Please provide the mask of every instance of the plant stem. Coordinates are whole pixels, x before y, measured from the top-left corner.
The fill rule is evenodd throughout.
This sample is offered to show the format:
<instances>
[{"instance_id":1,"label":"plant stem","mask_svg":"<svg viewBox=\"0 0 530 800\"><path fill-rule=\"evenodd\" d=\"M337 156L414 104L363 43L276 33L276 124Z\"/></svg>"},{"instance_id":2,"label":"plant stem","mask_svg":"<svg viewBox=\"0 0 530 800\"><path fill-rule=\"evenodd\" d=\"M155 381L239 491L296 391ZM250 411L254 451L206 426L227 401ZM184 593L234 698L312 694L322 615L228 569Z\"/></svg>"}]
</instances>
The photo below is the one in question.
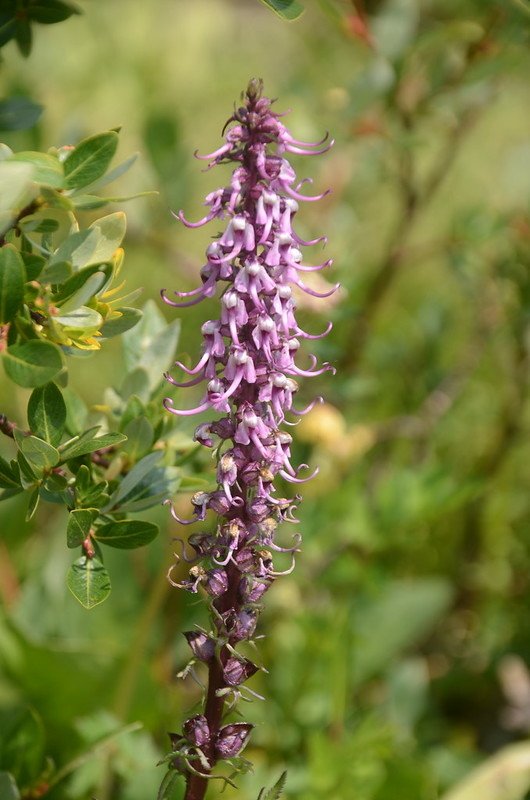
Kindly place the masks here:
<instances>
[{"instance_id":1,"label":"plant stem","mask_svg":"<svg viewBox=\"0 0 530 800\"><path fill-rule=\"evenodd\" d=\"M228 649L224 647L220 650L219 660L216 656L210 660L208 667L208 687L204 713L207 720L212 742L213 742L220 728L225 704L224 697L218 697L218 691L226 686L223 675L222 667L229 655ZM228 576L228 591L215 602L216 610L221 614L232 608L238 609L237 591L240 575L234 564L227 570ZM184 800L201 800L205 797L208 786L208 779L189 772L187 781L186 792ZM210 763L214 766L216 761L214 750L211 746L206 754Z\"/></svg>"},{"instance_id":2,"label":"plant stem","mask_svg":"<svg viewBox=\"0 0 530 800\"><path fill-rule=\"evenodd\" d=\"M161 567L153 579L150 591L137 625L134 638L128 653L128 657L118 678L117 688L113 705L113 711L117 718L125 722L130 710L140 670L145 661L145 651L152 633L153 625L168 592L169 585L166 579L168 565L164 557L161 561ZM114 780L111 767L112 753L107 750L105 769L97 796L99 800L111 800Z\"/></svg>"}]
</instances>

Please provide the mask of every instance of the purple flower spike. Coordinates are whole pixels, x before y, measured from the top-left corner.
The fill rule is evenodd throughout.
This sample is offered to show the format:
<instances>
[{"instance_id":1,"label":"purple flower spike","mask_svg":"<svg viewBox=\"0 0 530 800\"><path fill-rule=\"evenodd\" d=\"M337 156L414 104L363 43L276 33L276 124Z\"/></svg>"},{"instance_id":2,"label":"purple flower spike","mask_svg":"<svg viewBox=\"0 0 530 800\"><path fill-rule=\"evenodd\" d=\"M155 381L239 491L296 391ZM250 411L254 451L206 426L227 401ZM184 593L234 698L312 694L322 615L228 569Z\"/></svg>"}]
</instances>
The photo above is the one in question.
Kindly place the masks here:
<instances>
[{"instance_id":1,"label":"purple flower spike","mask_svg":"<svg viewBox=\"0 0 530 800\"><path fill-rule=\"evenodd\" d=\"M262 597L278 576L291 573L302 536L294 534L292 546L281 546L274 540L280 522L296 522L295 511L301 497L286 498L274 483L278 480L299 485L317 474L299 474L307 466L292 464L290 434L281 426L296 424L296 417L309 412L315 403L298 410L294 403L299 378L310 378L335 369L308 353L298 364L298 354L306 340L322 339L331 329L331 322L322 333L305 333L296 320L293 288L324 299L338 289L318 293L301 279L304 274L330 268L331 260L309 265L301 250L327 240L323 236L304 242L294 228L301 203L321 200L327 193L306 194L305 183L297 178L287 156L321 155L334 143L326 138L313 144L294 139L262 92L261 81L250 81L241 105L225 125L225 143L208 155L209 167L232 163L233 170L227 185L211 192L205 199L206 213L197 222L189 220L181 210L176 216L184 226L194 229L215 221L223 231L207 246L200 287L188 292L175 291L172 300L164 290L161 297L172 307L185 308L220 293L218 318L203 322L201 354L192 368L176 361L176 376L166 375L169 382L178 386L204 385L195 402L181 408L168 398L163 402L170 413L185 417L212 411L216 418L197 425L194 440L213 451L217 459L216 488L210 492L198 492L192 499L194 514L191 520L180 520L168 500L174 520L183 524L205 519L208 510L218 515L216 534L193 534L188 541L199 563L176 586L205 594L212 613L212 634L184 634L197 658L208 663L209 683L203 716L194 717L185 724L185 732L197 729L198 719L204 719L210 736L199 745L207 763L213 767L219 759L236 757L246 743L252 726L244 722L221 726L226 700L231 706L252 690L240 686L259 669L235 650L240 642L253 638ZM184 769L187 779L186 800L203 800L209 772L200 772ZM281 568L273 563L278 553L283 554Z\"/></svg>"}]
</instances>

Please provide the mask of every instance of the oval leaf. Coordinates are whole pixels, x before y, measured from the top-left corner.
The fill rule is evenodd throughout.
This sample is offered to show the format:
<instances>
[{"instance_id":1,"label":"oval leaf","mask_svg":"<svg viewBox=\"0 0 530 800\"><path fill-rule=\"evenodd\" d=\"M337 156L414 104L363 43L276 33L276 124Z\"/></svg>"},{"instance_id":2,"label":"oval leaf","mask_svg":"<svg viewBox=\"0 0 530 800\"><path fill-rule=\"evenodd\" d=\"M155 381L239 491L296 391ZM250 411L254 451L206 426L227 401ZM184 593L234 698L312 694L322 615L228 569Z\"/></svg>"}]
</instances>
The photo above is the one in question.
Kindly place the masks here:
<instances>
[{"instance_id":1,"label":"oval leaf","mask_svg":"<svg viewBox=\"0 0 530 800\"><path fill-rule=\"evenodd\" d=\"M33 436L20 437L16 435L16 439L22 453L32 468L38 472L42 472L50 469L58 464L60 457L57 449L45 441L37 437Z\"/></svg>"},{"instance_id":2,"label":"oval leaf","mask_svg":"<svg viewBox=\"0 0 530 800\"><path fill-rule=\"evenodd\" d=\"M98 245L94 254L94 263L101 263L109 260L117 249L121 244L126 232L126 215L121 211L110 214L99 219L90 225L90 230L98 232Z\"/></svg>"},{"instance_id":3,"label":"oval leaf","mask_svg":"<svg viewBox=\"0 0 530 800\"><path fill-rule=\"evenodd\" d=\"M77 509L70 512L67 525L67 547L72 548L80 546L89 535L92 523L99 513L97 509Z\"/></svg>"},{"instance_id":4,"label":"oval leaf","mask_svg":"<svg viewBox=\"0 0 530 800\"><path fill-rule=\"evenodd\" d=\"M33 340L9 347L3 356L5 370L9 378L18 385L25 388L32 388L41 386L55 379L63 370L65 366L64 357L60 349L52 343L41 340Z\"/></svg>"},{"instance_id":5,"label":"oval leaf","mask_svg":"<svg viewBox=\"0 0 530 800\"><path fill-rule=\"evenodd\" d=\"M0 324L11 322L21 307L24 299L25 268L21 257L19 253L13 245L7 244L0 248Z\"/></svg>"},{"instance_id":6,"label":"oval leaf","mask_svg":"<svg viewBox=\"0 0 530 800\"><path fill-rule=\"evenodd\" d=\"M119 335L133 328L138 323L142 316L142 313L139 309L126 307L115 309L120 315L106 320L100 331L103 338L110 338L114 336Z\"/></svg>"},{"instance_id":7,"label":"oval leaf","mask_svg":"<svg viewBox=\"0 0 530 800\"><path fill-rule=\"evenodd\" d=\"M41 387L37 388L33 391L28 404L28 420L31 431L52 445L59 444L65 427L66 419L66 405L61 392L54 383L49 383Z\"/></svg>"},{"instance_id":8,"label":"oval leaf","mask_svg":"<svg viewBox=\"0 0 530 800\"><path fill-rule=\"evenodd\" d=\"M112 130L108 132L90 137L79 143L64 162L65 184L68 189L80 188L88 185L104 175L116 151L118 143L118 134Z\"/></svg>"},{"instance_id":9,"label":"oval leaf","mask_svg":"<svg viewBox=\"0 0 530 800\"><path fill-rule=\"evenodd\" d=\"M89 559L84 555L71 565L67 578L67 586L74 596L85 608L90 609L104 601L108 596L111 590L110 578L107 571L101 562L96 558Z\"/></svg>"},{"instance_id":10,"label":"oval leaf","mask_svg":"<svg viewBox=\"0 0 530 800\"><path fill-rule=\"evenodd\" d=\"M134 549L148 544L158 535L158 526L152 523L136 520L123 520L125 521L114 522L103 526L96 531L95 538L102 543L120 549Z\"/></svg>"}]
</instances>

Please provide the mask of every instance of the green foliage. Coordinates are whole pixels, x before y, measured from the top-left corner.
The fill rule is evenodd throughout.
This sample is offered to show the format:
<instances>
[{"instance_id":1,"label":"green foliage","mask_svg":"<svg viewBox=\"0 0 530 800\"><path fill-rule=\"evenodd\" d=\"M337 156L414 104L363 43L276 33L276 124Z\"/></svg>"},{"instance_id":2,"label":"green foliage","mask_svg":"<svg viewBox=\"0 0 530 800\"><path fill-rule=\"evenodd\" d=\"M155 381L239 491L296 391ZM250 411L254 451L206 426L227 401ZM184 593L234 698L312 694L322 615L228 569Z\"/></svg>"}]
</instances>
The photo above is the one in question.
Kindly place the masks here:
<instances>
[{"instance_id":1,"label":"green foliage","mask_svg":"<svg viewBox=\"0 0 530 800\"><path fill-rule=\"evenodd\" d=\"M74 3L63 0L4 0L0 12L0 48L14 39L22 55L26 57L30 54L32 46L33 23L45 24L54 24L65 20L75 14L79 14L80 10Z\"/></svg>"},{"instance_id":2,"label":"green foliage","mask_svg":"<svg viewBox=\"0 0 530 800\"><path fill-rule=\"evenodd\" d=\"M6 146L0 166L6 178L1 207L0 292L0 351L6 375L17 387L33 389L27 408L29 431L9 422L9 429L16 451L13 461L0 460L0 502L25 491L28 496L26 522L34 518L41 500L67 507L66 543L69 548L81 548L81 556L68 571L67 584L73 595L88 609L100 604L110 593L110 579L102 561L101 548L133 549L152 542L159 530L154 523L124 518L124 514L143 512L175 492L182 472L173 465L178 453L166 438L172 426L159 402L164 370L171 366L179 333L178 322L168 326L154 305L149 303L138 336L131 329L142 319L141 310L122 305L121 286L113 286L122 268L126 217L121 210L95 219L83 228L77 215L80 208L103 206L111 200L94 195L89 204L78 192L93 191L125 173L134 161L134 156L111 170L110 165L119 143L116 130L85 138L76 147L53 148L46 153L25 150L14 153ZM67 390L69 358L98 350L106 339L127 332L123 388L113 391L113 406L103 405L101 413L90 420L84 405L71 390ZM131 402L139 403L136 419L131 417ZM130 304L134 293L125 296Z\"/></svg>"},{"instance_id":3,"label":"green foliage","mask_svg":"<svg viewBox=\"0 0 530 800\"><path fill-rule=\"evenodd\" d=\"M279 16L283 19L290 21L295 20L303 14L304 10L304 6L297 0L261 0L264 4L275 12Z\"/></svg>"},{"instance_id":4,"label":"green foliage","mask_svg":"<svg viewBox=\"0 0 530 800\"><path fill-rule=\"evenodd\" d=\"M6 373L11 380L18 385L25 388L40 387L58 378L65 368L65 360L62 351L53 343L38 339L31 340L9 346L3 355L3 362Z\"/></svg>"}]
</instances>

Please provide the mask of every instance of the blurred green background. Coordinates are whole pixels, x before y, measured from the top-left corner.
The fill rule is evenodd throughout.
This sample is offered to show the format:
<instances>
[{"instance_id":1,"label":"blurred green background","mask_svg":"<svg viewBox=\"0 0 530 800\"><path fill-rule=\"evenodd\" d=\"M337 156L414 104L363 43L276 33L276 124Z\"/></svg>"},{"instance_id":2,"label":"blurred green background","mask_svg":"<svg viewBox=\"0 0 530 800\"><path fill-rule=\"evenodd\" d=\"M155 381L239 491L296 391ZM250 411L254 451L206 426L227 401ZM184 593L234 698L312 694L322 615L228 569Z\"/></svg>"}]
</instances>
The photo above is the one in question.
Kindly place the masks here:
<instances>
[{"instance_id":1,"label":"blurred green background","mask_svg":"<svg viewBox=\"0 0 530 800\"><path fill-rule=\"evenodd\" d=\"M251 686L268 698L244 710L257 727L247 754L257 768L224 796L253 799L288 767L287 798L302 800L524 800L530 787L530 607L529 379L530 315L530 7L525 0L394 0L357 3L308 0L303 18L288 25L255 0L91 0L80 4L85 14L36 31L34 53L25 61L9 43L0 72L2 95L26 94L46 107L37 128L3 137L13 149L47 149L121 124L120 157L140 151L137 165L121 181L120 194L158 188L160 196L128 203L125 273L130 290L142 285L144 302L164 288L193 288L211 230L189 231L172 219L169 208L197 219L204 194L228 180L226 169L203 172L192 151L216 149L224 122L251 76L261 76L297 138L314 140L330 129L336 145L325 158L293 160L298 172L334 193L300 212L300 234L329 236L324 257L334 257L333 275L344 287L332 301L299 302L303 327L317 332L332 318L335 330L314 352L337 365L337 377L307 381L300 392L308 401L320 392L327 400L296 428L298 459L320 465L320 474L304 491L300 528L305 544L294 575L275 583L262 619L260 652L270 674L259 673ZM45 508L31 524L24 524L25 505L16 498L0 506L0 710L0 727L26 730L21 771L48 758L73 770L45 796L53 800L152 800L164 770L153 766L169 747L166 731L176 730L201 693L195 683L175 678L188 657L181 631L206 620L200 604L164 581L178 529L163 509L152 514L164 532L156 543L136 553L110 553L114 589L110 601L87 613L63 586L69 557L64 540L65 516ZM102 403L105 388L122 378L120 344L109 342L102 352L70 364L73 385L90 404ZM179 356L198 353L201 322L216 312L211 301L183 312ZM28 396L1 377L1 411L14 419ZM187 517L188 497L179 496L179 509ZM207 455L198 467L212 469Z\"/></svg>"}]
</instances>

